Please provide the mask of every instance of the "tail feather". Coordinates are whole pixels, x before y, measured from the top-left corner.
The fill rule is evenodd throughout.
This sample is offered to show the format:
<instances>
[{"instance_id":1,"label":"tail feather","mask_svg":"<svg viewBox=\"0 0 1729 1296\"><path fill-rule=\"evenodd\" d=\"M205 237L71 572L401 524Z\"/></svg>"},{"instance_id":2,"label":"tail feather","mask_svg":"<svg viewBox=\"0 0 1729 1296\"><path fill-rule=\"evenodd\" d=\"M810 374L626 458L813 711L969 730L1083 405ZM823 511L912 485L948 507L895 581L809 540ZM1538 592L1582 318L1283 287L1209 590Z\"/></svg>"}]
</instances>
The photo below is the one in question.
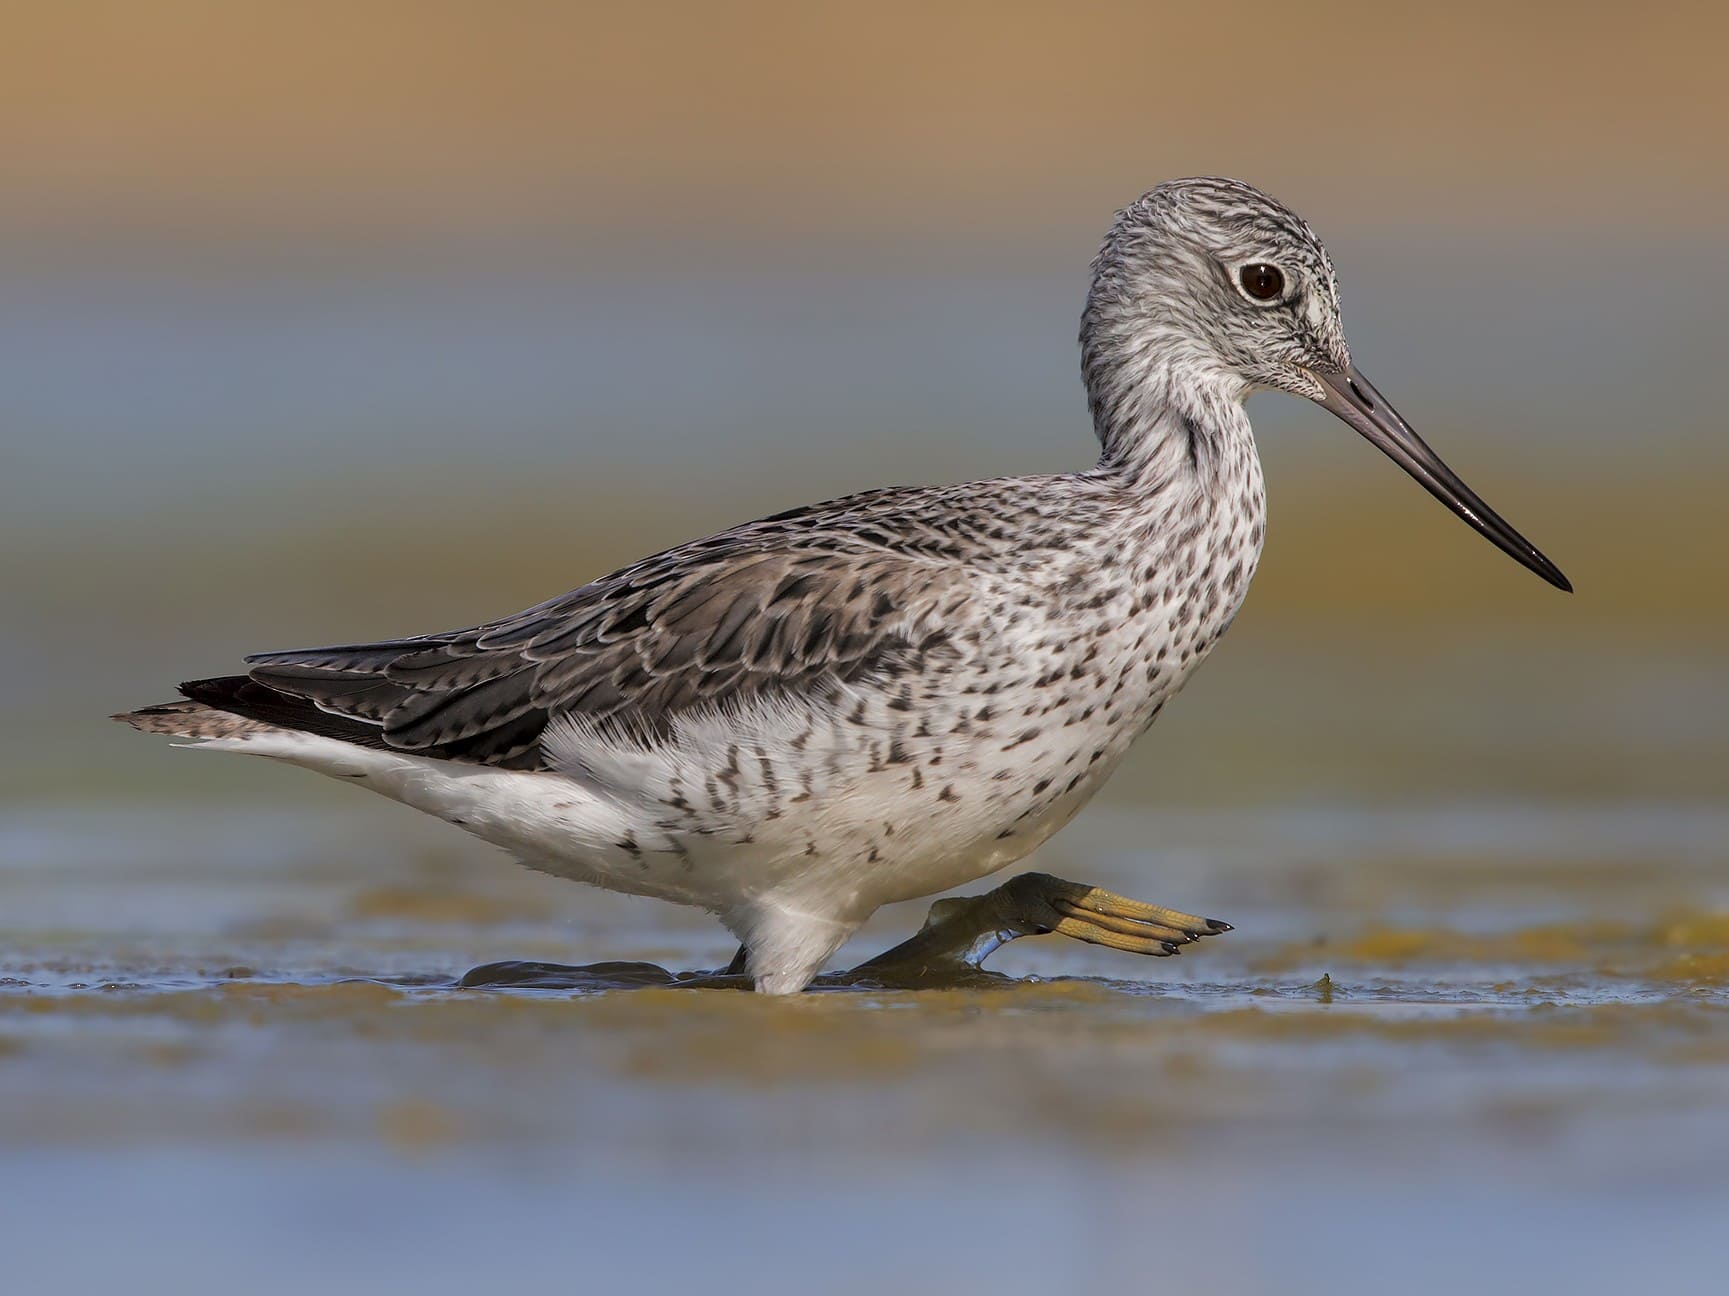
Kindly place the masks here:
<instances>
[{"instance_id":1,"label":"tail feather","mask_svg":"<svg viewBox=\"0 0 1729 1296\"><path fill-rule=\"evenodd\" d=\"M369 748L387 748L380 727L322 711L309 701L262 685L243 675L184 682L178 687L188 700L155 705L112 717L143 731L193 738L229 738L286 730L325 736Z\"/></svg>"},{"instance_id":2,"label":"tail feather","mask_svg":"<svg viewBox=\"0 0 1729 1296\"><path fill-rule=\"evenodd\" d=\"M141 708L130 712L115 714L110 718L130 725L140 731L194 739L214 739L244 737L272 731L274 727L258 721L215 709L194 701L178 701Z\"/></svg>"}]
</instances>

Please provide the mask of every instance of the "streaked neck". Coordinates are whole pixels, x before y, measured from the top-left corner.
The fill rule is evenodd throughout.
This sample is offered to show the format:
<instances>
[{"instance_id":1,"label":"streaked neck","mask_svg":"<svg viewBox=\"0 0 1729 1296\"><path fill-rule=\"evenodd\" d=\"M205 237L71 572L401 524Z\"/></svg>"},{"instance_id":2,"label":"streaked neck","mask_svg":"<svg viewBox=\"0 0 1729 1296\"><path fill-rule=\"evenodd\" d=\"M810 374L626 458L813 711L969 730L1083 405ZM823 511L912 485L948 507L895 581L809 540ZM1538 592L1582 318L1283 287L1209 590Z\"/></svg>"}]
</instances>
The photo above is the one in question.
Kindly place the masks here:
<instances>
[{"instance_id":1,"label":"streaked neck","mask_svg":"<svg viewBox=\"0 0 1729 1296\"><path fill-rule=\"evenodd\" d=\"M1223 486L1221 478L1247 454L1254 455L1252 432L1242 403L1245 387L1239 379L1210 364L1180 359L1175 362L1123 363L1095 388L1090 372L1088 390L1102 452L1095 471L1113 476L1140 492L1160 491L1184 484L1209 494Z\"/></svg>"},{"instance_id":2,"label":"streaked neck","mask_svg":"<svg viewBox=\"0 0 1729 1296\"><path fill-rule=\"evenodd\" d=\"M1098 470L1122 476L1144 487L1186 475L1202 480L1216 473L1224 449L1253 444L1243 406L1249 385L1173 315L1148 306L1163 299L1152 294L1126 294L1105 288L1108 277L1102 269L1088 298L1080 331L1083 377L1095 431L1102 449Z\"/></svg>"}]
</instances>

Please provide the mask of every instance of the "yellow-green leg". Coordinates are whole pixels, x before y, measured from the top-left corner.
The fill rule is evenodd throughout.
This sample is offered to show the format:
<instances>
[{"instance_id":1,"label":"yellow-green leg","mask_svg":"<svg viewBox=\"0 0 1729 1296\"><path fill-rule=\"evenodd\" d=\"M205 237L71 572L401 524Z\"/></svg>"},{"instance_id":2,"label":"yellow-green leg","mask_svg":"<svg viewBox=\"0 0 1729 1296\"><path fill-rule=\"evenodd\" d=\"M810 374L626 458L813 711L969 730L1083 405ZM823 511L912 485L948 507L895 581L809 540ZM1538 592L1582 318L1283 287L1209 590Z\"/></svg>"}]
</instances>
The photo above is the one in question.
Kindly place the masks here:
<instances>
[{"instance_id":1,"label":"yellow-green leg","mask_svg":"<svg viewBox=\"0 0 1729 1296\"><path fill-rule=\"evenodd\" d=\"M1123 951L1157 957L1175 955L1183 945L1231 930L1230 924L1130 899L1101 888L1038 873L1025 873L980 896L935 901L920 932L899 945L842 975L843 983L914 987L959 986L1007 980L982 969L983 962L1004 944L1024 936L1055 934Z\"/></svg>"}]
</instances>

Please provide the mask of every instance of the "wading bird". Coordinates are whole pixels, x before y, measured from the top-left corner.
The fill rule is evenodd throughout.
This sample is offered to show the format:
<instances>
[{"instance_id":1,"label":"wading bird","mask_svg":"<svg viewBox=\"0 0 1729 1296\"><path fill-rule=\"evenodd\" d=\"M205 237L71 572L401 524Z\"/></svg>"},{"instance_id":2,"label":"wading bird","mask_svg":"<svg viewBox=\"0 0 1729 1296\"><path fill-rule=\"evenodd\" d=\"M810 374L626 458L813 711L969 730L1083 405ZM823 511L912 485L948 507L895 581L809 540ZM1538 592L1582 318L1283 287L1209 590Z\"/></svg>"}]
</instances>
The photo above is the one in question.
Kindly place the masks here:
<instances>
[{"instance_id":1,"label":"wading bird","mask_svg":"<svg viewBox=\"0 0 1729 1296\"><path fill-rule=\"evenodd\" d=\"M210 748L267 756L355 783L456 825L540 870L616 890L699 906L716 914L742 945L733 970L769 995L799 992L874 909L978 880L1028 855L1077 814L1233 621L1257 564L1265 530L1262 470L1243 401L1268 388L1316 401L1384 451L1465 522L1551 584L1569 590L1563 573L1462 483L1351 363L1328 254L1302 219L1257 189L1232 180L1193 177L1161 184L1117 214L1095 261L1079 335L1085 388L1102 455L1090 471L870 491L756 520L653 556L519 614L463 630L379 642L249 656L249 673L186 683L182 700L118 716L138 728L191 738ZM1030 927L1155 955L1225 926L1049 878L981 896L976 922L950 904L938 926L987 944Z\"/></svg>"}]
</instances>

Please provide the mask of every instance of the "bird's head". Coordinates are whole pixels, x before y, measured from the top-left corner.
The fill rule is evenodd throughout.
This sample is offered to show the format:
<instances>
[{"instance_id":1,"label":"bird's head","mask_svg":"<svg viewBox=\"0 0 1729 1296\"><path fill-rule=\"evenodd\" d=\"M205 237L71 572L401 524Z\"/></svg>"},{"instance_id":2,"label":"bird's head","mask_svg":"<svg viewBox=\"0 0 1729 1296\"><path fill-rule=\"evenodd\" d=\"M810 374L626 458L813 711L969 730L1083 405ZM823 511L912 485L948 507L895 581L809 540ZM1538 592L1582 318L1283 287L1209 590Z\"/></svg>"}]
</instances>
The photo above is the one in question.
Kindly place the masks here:
<instances>
[{"instance_id":1,"label":"bird's head","mask_svg":"<svg viewBox=\"0 0 1729 1296\"><path fill-rule=\"evenodd\" d=\"M1236 180L1193 178L1165 182L1118 214L1095 262L1088 311L1118 329L1177 351L1200 379L1230 388L1238 398L1255 389L1277 389L1319 401L1322 387L1315 374L1348 370L1351 361L1341 322L1335 273L1324 247L1301 218L1261 192Z\"/></svg>"},{"instance_id":2,"label":"bird's head","mask_svg":"<svg viewBox=\"0 0 1729 1296\"><path fill-rule=\"evenodd\" d=\"M1107 445L1120 428L1167 404L1204 415L1209 406L1240 402L1255 390L1281 390L1317 402L1376 445L1468 524L1549 583L1568 591L1571 587L1559 569L1468 489L1354 366L1344 332L1334 271L1326 250L1305 221L1271 197L1238 180L1204 177L1168 181L1119 212L1096 258L1082 328L1083 364L1096 427Z\"/></svg>"}]
</instances>

